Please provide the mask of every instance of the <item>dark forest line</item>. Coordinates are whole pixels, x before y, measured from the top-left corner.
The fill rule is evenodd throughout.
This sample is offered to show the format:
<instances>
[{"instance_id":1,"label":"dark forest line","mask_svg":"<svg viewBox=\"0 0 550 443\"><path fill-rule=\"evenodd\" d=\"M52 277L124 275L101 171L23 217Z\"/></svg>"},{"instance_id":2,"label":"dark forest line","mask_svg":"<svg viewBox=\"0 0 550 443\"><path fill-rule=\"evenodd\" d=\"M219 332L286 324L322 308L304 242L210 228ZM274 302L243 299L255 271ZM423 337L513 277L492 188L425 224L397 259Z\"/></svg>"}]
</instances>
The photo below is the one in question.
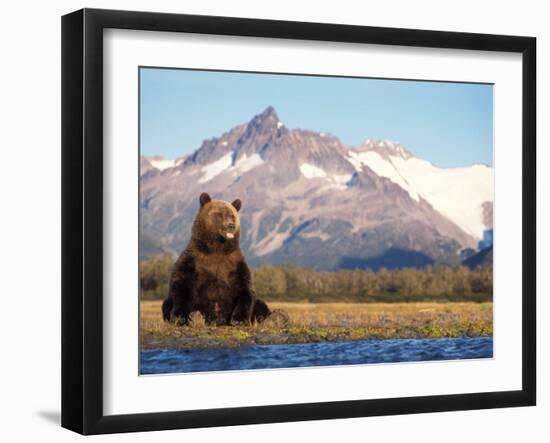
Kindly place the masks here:
<instances>
[{"instance_id":1,"label":"dark forest line","mask_svg":"<svg viewBox=\"0 0 550 443\"><path fill-rule=\"evenodd\" d=\"M492 301L493 287L493 275L492 266L483 266L472 270L464 266L428 266L421 269L407 268L394 270L382 269L377 271L357 269L353 270L323 271L291 265L275 265L251 268L253 285L257 296L267 301L308 302L409 302L432 301L472 301L479 302ZM173 257L166 255L154 255L140 262L140 286L142 299L147 300L163 299L167 295L169 274L173 263Z\"/></svg>"}]
</instances>

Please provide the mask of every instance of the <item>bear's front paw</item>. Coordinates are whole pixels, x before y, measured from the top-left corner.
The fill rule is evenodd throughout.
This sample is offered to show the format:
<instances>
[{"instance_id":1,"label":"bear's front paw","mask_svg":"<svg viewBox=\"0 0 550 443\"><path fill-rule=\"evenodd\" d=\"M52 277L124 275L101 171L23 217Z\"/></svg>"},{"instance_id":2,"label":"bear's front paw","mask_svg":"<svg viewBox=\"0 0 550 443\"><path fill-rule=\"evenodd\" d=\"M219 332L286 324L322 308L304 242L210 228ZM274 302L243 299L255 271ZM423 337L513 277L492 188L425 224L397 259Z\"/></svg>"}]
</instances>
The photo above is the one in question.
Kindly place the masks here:
<instances>
[{"instance_id":1,"label":"bear's front paw","mask_svg":"<svg viewBox=\"0 0 550 443\"><path fill-rule=\"evenodd\" d=\"M178 315L172 314L170 320L171 322L175 323L176 326L181 326L188 325L189 323L189 315Z\"/></svg>"},{"instance_id":2,"label":"bear's front paw","mask_svg":"<svg viewBox=\"0 0 550 443\"><path fill-rule=\"evenodd\" d=\"M234 311L231 317L230 321L230 325L235 326L251 325L251 314L250 309L246 309L243 307L237 307Z\"/></svg>"},{"instance_id":3,"label":"bear's front paw","mask_svg":"<svg viewBox=\"0 0 550 443\"><path fill-rule=\"evenodd\" d=\"M247 326L251 324L250 320L241 320L231 319L230 324L232 326Z\"/></svg>"}]
</instances>

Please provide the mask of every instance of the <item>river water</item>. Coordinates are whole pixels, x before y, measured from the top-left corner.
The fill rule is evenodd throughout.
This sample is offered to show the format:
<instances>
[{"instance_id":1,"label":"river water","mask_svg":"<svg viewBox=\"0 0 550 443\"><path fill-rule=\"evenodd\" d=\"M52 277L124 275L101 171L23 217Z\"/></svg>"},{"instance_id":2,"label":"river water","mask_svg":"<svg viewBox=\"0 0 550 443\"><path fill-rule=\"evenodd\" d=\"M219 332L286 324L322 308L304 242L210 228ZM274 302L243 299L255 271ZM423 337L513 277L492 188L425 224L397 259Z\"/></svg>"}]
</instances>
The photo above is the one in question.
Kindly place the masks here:
<instances>
[{"instance_id":1,"label":"river water","mask_svg":"<svg viewBox=\"0 0 550 443\"><path fill-rule=\"evenodd\" d=\"M493 337L457 338L375 340L278 345L252 345L233 348L181 349L156 349L142 351L140 355L140 374L157 374L252 369L305 367L359 364L445 360L489 358L493 356Z\"/></svg>"}]
</instances>

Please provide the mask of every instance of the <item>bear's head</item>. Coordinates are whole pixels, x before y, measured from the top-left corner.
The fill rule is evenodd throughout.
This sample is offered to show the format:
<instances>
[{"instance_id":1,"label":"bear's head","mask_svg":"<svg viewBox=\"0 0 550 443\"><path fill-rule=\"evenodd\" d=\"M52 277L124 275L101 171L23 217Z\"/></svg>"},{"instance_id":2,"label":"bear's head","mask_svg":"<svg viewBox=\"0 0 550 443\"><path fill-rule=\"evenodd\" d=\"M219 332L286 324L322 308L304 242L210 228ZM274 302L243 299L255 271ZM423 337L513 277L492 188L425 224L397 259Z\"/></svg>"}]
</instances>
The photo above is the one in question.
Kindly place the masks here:
<instances>
[{"instance_id":1,"label":"bear's head","mask_svg":"<svg viewBox=\"0 0 550 443\"><path fill-rule=\"evenodd\" d=\"M205 251L228 250L238 247L240 232L240 221L238 212L241 207L241 202L238 198L231 203L224 201L211 199L210 195L203 192L200 196L200 209L193 225L193 238L199 247Z\"/></svg>"}]
</instances>

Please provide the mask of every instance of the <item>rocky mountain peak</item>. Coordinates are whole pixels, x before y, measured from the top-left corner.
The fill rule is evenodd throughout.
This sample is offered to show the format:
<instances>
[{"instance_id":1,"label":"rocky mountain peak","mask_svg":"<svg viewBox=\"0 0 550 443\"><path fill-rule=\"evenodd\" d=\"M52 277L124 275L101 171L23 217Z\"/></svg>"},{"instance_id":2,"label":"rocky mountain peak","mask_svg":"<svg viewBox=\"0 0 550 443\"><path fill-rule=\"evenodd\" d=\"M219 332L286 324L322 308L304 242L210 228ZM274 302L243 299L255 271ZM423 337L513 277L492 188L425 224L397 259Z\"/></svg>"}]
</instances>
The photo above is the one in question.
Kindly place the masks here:
<instances>
[{"instance_id":1,"label":"rocky mountain peak","mask_svg":"<svg viewBox=\"0 0 550 443\"><path fill-rule=\"evenodd\" d=\"M278 128L282 126L282 123L279 118L273 106L270 105L262 112L253 117L253 118L249 124L255 127L263 127L267 129L270 128Z\"/></svg>"},{"instance_id":2,"label":"rocky mountain peak","mask_svg":"<svg viewBox=\"0 0 550 443\"><path fill-rule=\"evenodd\" d=\"M243 134L242 139L260 136L270 136L277 135L284 126L280 120L275 110L272 106L268 106L263 112L254 116L246 126L246 130Z\"/></svg>"},{"instance_id":3,"label":"rocky mountain peak","mask_svg":"<svg viewBox=\"0 0 550 443\"><path fill-rule=\"evenodd\" d=\"M234 162L244 157L249 158L254 155L258 155L263 156L265 150L270 146L278 139L289 132L280 120L275 110L272 106L268 106L262 113L256 115L246 124L243 132L234 147Z\"/></svg>"},{"instance_id":4,"label":"rocky mountain peak","mask_svg":"<svg viewBox=\"0 0 550 443\"><path fill-rule=\"evenodd\" d=\"M372 151L377 153L381 156L386 159L390 156L399 157L405 159L413 157L412 153L411 153L400 143L384 139L382 140L371 139L367 139L360 147L359 145L358 151L365 152Z\"/></svg>"},{"instance_id":5,"label":"rocky mountain peak","mask_svg":"<svg viewBox=\"0 0 550 443\"><path fill-rule=\"evenodd\" d=\"M256 115L248 122L235 127L220 136L204 140L198 150L185 159L184 166L197 165L205 166L218 160L232 151L232 164L243 158L249 158L254 155L259 155L276 139L284 133L288 132L280 120L275 110L272 106L268 106L264 111Z\"/></svg>"}]
</instances>

